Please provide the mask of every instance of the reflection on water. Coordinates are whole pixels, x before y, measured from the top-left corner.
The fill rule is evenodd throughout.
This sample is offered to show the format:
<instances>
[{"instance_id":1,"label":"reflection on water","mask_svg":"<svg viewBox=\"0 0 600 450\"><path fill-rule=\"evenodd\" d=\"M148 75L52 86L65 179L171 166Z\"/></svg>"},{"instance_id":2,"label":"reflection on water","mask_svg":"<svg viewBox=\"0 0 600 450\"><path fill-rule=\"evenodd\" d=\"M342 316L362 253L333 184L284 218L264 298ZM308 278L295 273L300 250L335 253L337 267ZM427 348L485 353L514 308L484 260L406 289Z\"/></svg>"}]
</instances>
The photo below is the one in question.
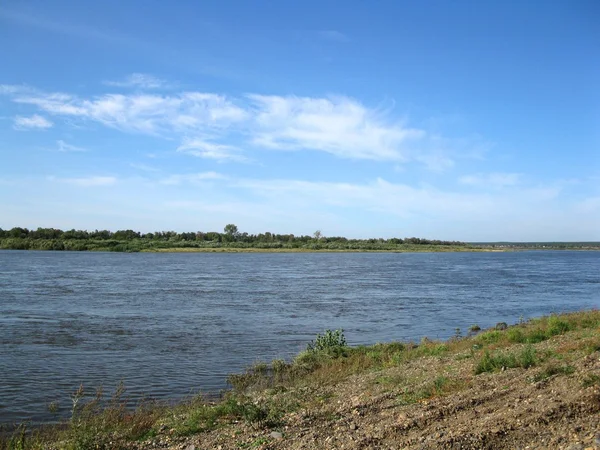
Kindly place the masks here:
<instances>
[{"instance_id":1,"label":"reflection on water","mask_svg":"<svg viewBox=\"0 0 600 450\"><path fill-rule=\"evenodd\" d=\"M146 394L158 398L180 398L196 391L215 392L225 387L225 376L259 360L288 357L303 349L308 341L327 328L343 328L350 345L384 341L450 337L457 326L464 330L474 322L483 327L548 313L600 306L600 252L433 253L405 254L342 253L338 254L138 254L0 251L0 424L23 420L51 420L47 405L56 400L64 413L70 408L69 394L80 383L92 388L102 384L109 390L123 380L133 398Z\"/></svg>"}]
</instances>

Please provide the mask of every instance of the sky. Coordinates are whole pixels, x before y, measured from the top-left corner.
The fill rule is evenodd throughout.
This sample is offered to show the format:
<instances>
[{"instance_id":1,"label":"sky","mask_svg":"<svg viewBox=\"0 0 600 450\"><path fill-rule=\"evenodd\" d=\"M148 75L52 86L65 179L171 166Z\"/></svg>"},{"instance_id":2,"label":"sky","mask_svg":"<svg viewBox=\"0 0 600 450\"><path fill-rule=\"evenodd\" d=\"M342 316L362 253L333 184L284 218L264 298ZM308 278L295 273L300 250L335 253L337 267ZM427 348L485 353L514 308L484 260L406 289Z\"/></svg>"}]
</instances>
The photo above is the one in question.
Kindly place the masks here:
<instances>
[{"instance_id":1,"label":"sky","mask_svg":"<svg viewBox=\"0 0 600 450\"><path fill-rule=\"evenodd\" d=\"M0 227L132 230L221 231L228 222L249 233L313 234L359 238L415 237L469 241L600 241L600 3L594 0L520 1L312 1L221 0L193 1L123 0L86 1L2 0L0 10Z\"/></svg>"}]
</instances>

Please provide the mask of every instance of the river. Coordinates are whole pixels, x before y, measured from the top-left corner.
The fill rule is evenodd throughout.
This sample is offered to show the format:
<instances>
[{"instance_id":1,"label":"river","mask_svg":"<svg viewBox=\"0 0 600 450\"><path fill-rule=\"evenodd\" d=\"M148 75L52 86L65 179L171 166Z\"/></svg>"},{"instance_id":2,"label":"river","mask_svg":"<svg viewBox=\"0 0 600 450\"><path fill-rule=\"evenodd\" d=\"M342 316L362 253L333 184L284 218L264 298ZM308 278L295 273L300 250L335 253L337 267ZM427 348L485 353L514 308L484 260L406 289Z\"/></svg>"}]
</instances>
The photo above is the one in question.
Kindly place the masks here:
<instances>
[{"instance_id":1,"label":"river","mask_svg":"<svg viewBox=\"0 0 600 450\"><path fill-rule=\"evenodd\" d=\"M542 251L495 253L175 253L121 253L0 251L0 423L52 421L65 416L71 407L70 395L81 382L90 391L102 384L108 392L123 381L132 399L146 395L161 399L177 399L199 392L214 393L226 387L226 376L258 361L289 357L304 349L308 342L325 329L343 328L349 345L396 340L419 340L422 336L445 339L475 323L484 328L501 321L510 323L544 314L598 307L600 303L600 252ZM59 407L56 413L49 411L48 405L53 402Z\"/></svg>"}]
</instances>

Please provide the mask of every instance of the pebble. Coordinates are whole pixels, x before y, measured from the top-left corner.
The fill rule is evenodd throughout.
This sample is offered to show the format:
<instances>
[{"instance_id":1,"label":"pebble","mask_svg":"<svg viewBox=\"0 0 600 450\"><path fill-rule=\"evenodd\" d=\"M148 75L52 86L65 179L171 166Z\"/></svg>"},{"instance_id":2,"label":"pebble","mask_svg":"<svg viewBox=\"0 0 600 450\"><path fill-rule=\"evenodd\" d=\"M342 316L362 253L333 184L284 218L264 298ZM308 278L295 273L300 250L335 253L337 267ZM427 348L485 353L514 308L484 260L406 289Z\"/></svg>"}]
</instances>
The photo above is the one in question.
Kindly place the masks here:
<instances>
[{"instance_id":1,"label":"pebble","mask_svg":"<svg viewBox=\"0 0 600 450\"><path fill-rule=\"evenodd\" d=\"M274 439L281 439L283 438L283 434L280 432L274 431L270 433L270 437L272 437Z\"/></svg>"}]
</instances>

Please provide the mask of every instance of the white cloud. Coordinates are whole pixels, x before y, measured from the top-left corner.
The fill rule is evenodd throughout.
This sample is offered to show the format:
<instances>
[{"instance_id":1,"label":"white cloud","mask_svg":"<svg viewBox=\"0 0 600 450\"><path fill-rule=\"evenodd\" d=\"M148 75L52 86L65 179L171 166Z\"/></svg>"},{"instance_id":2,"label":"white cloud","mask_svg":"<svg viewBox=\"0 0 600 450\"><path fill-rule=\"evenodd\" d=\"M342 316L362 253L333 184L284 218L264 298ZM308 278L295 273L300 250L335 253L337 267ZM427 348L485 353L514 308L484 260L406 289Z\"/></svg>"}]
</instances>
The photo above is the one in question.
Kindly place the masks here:
<instances>
[{"instance_id":1,"label":"white cloud","mask_svg":"<svg viewBox=\"0 0 600 450\"><path fill-rule=\"evenodd\" d=\"M500 188L518 186L521 182L522 174L516 173L491 173L487 174L481 174L467 175L463 176L458 179L459 183L462 184L476 187L489 188Z\"/></svg>"},{"instance_id":2,"label":"white cloud","mask_svg":"<svg viewBox=\"0 0 600 450\"><path fill-rule=\"evenodd\" d=\"M16 116L14 120L14 128L18 130L36 129L41 130L50 128L54 125L52 122L44 117L37 114L35 114L29 117L20 116Z\"/></svg>"},{"instance_id":3,"label":"white cloud","mask_svg":"<svg viewBox=\"0 0 600 450\"><path fill-rule=\"evenodd\" d=\"M84 98L64 93L45 93L23 86L6 86L3 90L14 102L33 106L46 113L62 117L96 122L118 130L181 140L177 151L195 156L222 161L244 162L250 160L244 154L249 148L286 151L320 151L345 159L387 161L398 163L418 162L430 169L439 171L452 167L457 152L465 152L464 147L452 152L451 140L429 135L425 130L407 126L404 122L392 116L391 111L368 107L355 99L342 96L318 97L270 96L252 94L240 97L230 97L217 94L192 91L166 95L146 94L107 94L88 98Z\"/></svg>"},{"instance_id":4,"label":"white cloud","mask_svg":"<svg viewBox=\"0 0 600 450\"><path fill-rule=\"evenodd\" d=\"M406 145L411 141L425 136L425 131L405 127L400 124L387 120L384 114L376 110L368 109L357 101L346 97L319 98L252 95L248 97L254 102L256 125L252 131L254 144L267 148L285 150L299 150L306 149L323 151L343 158L404 161L410 159L410 153Z\"/></svg>"},{"instance_id":5,"label":"white cloud","mask_svg":"<svg viewBox=\"0 0 600 450\"><path fill-rule=\"evenodd\" d=\"M62 140L57 140L58 151L61 152L87 152L88 150L84 148L69 144Z\"/></svg>"},{"instance_id":6,"label":"white cloud","mask_svg":"<svg viewBox=\"0 0 600 450\"><path fill-rule=\"evenodd\" d=\"M235 105L227 98L217 94L194 92L184 92L177 95L166 96L146 94L108 94L87 99L63 93L44 93L12 86L13 89L5 89L15 103L34 105L42 111L58 116L75 117L96 121L106 126L126 131L149 134L170 133L178 133L211 129L222 129L233 123L245 120L248 112Z\"/></svg>"},{"instance_id":7,"label":"white cloud","mask_svg":"<svg viewBox=\"0 0 600 450\"><path fill-rule=\"evenodd\" d=\"M104 84L110 86L131 88L132 87L136 87L144 89L155 89L162 88L170 86L166 81L156 77L148 74L138 73L133 73L127 77L123 80L119 81L105 81Z\"/></svg>"},{"instance_id":8,"label":"white cloud","mask_svg":"<svg viewBox=\"0 0 600 450\"><path fill-rule=\"evenodd\" d=\"M488 221L507 215L525 216L539 212L539 205L543 202L547 204L556 199L561 191L552 187L530 188L508 193L467 193L444 190L428 185L416 186L389 182L381 177L368 183L353 183L319 182L296 180L266 180L244 179L231 183L236 187L284 204L301 205L310 209L312 205L321 205L327 207L338 207L376 212L406 218L422 218L434 217L438 220L448 220L464 222L477 221L484 215Z\"/></svg>"},{"instance_id":9,"label":"white cloud","mask_svg":"<svg viewBox=\"0 0 600 450\"><path fill-rule=\"evenodd\" d=\"M147 172L158 172L161 170L160 169L150 166L146 164L138 163L130 163L130 167L135 168L133 169L141 170Z\"/></svg>"},{"instance_id":10,"label":"white cloud","mask_svg":"<svg viewBox=\"0 0 600 450\"><path fill-rule=\"evenodd\" d=\"M209 181L222 180L228 178L222 174L212 171L204 172L192 174L180 174L172 175L166 178L160 180L160 183L166 185L179 185L183 183L201 183Z\"/></svg>"},{"instance_id":11,"label":"white cloud","mask_svg":"<svg viewBox=\"0 0 600 450\"><path fill-rule=\"evenodd\" d=\"M93 176L77 178L60 178L52 176L47 178L50 181L69 184L81 187L113 186L117 183L117 178L110 176Z\"/></svg>"},{"instance_id":12,"label":"white cloud","mask_svg":"<svg viewBox=\"0 0 600 450\"><path fill-rule=\"evenodd\" d=\"M207 159L212 159L220 162L227 161L247 162L249 160L240 154L240 150L233 146L213 143L203 139L197 138L192 139L185 139L183 144L178 147L177 151L183 153L194 156Z\"/></svg>"}]
</instances>

